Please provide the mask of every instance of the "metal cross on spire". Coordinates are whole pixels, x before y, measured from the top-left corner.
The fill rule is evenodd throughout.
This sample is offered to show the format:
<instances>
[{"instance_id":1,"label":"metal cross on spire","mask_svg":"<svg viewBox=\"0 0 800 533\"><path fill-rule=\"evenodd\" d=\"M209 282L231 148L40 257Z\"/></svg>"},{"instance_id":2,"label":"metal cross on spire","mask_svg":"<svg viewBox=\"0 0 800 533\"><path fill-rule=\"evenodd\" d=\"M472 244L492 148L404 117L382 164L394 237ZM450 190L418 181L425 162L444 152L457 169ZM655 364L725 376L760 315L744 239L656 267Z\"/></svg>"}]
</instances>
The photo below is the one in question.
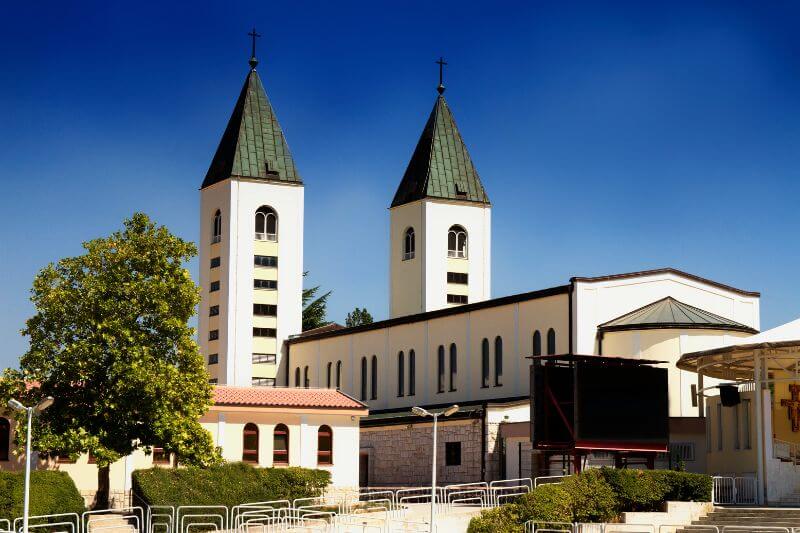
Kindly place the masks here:
<instances>
[{"instance_id":1,"label":"metal cross on spire","mask_svg":"<svg viewBox=\"0 0 800 533\"><path fill-rule=\"evenodd\" d=\"M436 64L439 65L439 85L436 89L440 94L444 94L444 85L443 81L444 77L444 67L446 64L443 57L440 57Z\"/></svg>"},{"instance_id":2,"label":"metal cross on spire","mask_svg":"<svg viewBox=\"0 0 800 533\"><path fill-rule=\"evenodd\" d=\"M251 57L249 63L252 69L255 69L259 61L256 58L256 38L261 37L261 35L257 33L255 27L253 27L252 31L247 35L252 37L252 50Z\"/></svg>"},{"instance_id":3,"label":"metal cross on spire","mask_svg":"<svg viewBox=\"0 0 800 533\"><path fill-rule=\"evenodd\" d=\"M448 64L443 60L443 57L441 57L436 62L439 66L439 84L437 90L440 95L444 93L445 89L443 82L443 67Z\"/></svg>"}]
</instances>

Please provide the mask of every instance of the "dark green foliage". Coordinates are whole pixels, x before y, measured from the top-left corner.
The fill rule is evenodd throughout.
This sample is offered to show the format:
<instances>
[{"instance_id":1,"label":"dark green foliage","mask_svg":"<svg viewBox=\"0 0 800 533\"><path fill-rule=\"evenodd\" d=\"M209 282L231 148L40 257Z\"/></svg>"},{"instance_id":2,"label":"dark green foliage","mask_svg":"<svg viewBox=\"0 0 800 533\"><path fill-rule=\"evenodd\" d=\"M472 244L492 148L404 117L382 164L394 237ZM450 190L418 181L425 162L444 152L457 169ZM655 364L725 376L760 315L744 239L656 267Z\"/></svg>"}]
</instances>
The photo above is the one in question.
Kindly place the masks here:
<instances>
[{"instance_id":1,"label":"dark green foliage","mask_svg":"<svg viewBox=\"0 0 800 533\"><path fill-rule=\"evenodd\" d=\"M468 532L475 533L498 531L505 532L522 531L523 524L530 520L545 522L601 522L614 521L622 512L641 511L663 511L666 501L710 501L712 482L711 477L707 475L665 470L645 471L603 468L590 470L568 477L558 484L540 485L531 492L502 507L485 512L471 520Z\"/></svg>"},{"instance_id":2,"label":"dark green foliage","mask_svg":"<svg viewBox=\"0 0 800 533\"><path fill-rule=\"evenodd\" d=\"M485 511L470 520L467 533L524 533L524 522L518 514L516 504L503 505L503 506Z\"/></svg>"},{"instance_id":3,"label":"dark green foliage","mask_svg":"<svg viewBox=\"0 0 800 533\"><path fill-rule=\"evenodd\" d=\"M207 468L191 467L176 469L155 468L133 471L133 491L149 505L222 505L231 506L249 502L319 496L330 481L329 471L307 469L298 467L278 468L258 468L242 463L231 463Z\"/></svg>"},{"instance_id":4,"label":"dark green foliage","mask_svg":"<svg viewBox=\"0 0 800 533\"><path fill-rule=\"evenodd\" d=\"M606 522L616 517L618 513L618 505L616 496L612 487L608 484L599 470L591 469L564 479L560 484L563 489L570 494L572 502L572 517L574 522Z\"/></svg>"},{"instance_id":5,"label":"dark green foliage","mask_svg":"<svg viewBox=\"0 0 800 533\"><path fill-rule=\"evenodd\" d=\"M80 515L85 510L84 501L70 476L66 472L50 471L33 471L31 475L30 508L30 516L50 514L69 513L76 513ZM0 518L12 520L23 515L24 484L24 471L17 472L0 472Z\"/></svg>"},{"instance_id":6,"label":"dark green foliage","mask_svg":"<svg viewBox=\"0 0 800 533\"><path fill-rule=\"evenodd\" d=\"M304 288L302 292L302 304L303 308L302 315L302 330L305 331L324 326L328 324L326 316L327 310L327 301L332 291L327 292L318 297L316 296L320 288L319 286L308 288ZM308 272L303 272L303 277L307 276Z\"/></svg>"},{"instance_id":7,"label":"dark green foliage","mask_svg":"<svg viewBox=\"0 0 800 533\"><path fill-rule=\"evenodd\" d=\"M366 308L361 309L357 307L352 312L348 313L345 323L346 327L353 327L361 325L370 324L374 321L372 316Z\"/></svg>"},{"instance_id":8,"label":"dark green foliage","mask_svg":"<svg viewBox=\"0 0 800 533\"><path fill-rule=\"evenodd\" d=\"M531 520L554 522L572 522L572 512L573 500L571 494L559 484L546 484L538 487L530 493L516 500L517 512L523 522Z\"/></svg>"}]
</instances>

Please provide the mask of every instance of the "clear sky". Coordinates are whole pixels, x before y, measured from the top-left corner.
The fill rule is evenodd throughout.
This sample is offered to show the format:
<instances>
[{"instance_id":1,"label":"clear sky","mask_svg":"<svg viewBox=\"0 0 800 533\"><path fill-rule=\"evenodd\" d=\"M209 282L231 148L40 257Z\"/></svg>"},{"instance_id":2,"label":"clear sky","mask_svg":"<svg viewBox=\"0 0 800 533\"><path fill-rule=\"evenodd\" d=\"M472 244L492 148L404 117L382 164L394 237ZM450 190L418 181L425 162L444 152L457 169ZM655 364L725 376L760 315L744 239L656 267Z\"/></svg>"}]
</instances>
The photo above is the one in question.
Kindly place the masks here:
<instances>
[{"instance_id":1,"label":"clear sky","mask_svg":"<svg viewBox=\"0 0 800 533\"><path fill-rule=\"evenodd\" d=\"M186 239L197 240L199 188L247 72L250 27L258 27L260 71L306 186L305 261L312 282L333 290L328 317L341 322L353 306L367 307L378 320L388 315L388 206L436 97L437 57L445 56L447 97L493 205L493 296L565 284L571 275L597 275L671 266L761 294L762 329L800 316L798 221L800 184L800 5L796 2L463 2L372 2L12 2L4 6L0 26L0 205L5 223L0 245L0 366L13 365L27 346L19 331L33 311L27 296L34 274L48 262L81 252L80 242L115 231L133 211L143 211Z\"/></svg>"}]
</instances>

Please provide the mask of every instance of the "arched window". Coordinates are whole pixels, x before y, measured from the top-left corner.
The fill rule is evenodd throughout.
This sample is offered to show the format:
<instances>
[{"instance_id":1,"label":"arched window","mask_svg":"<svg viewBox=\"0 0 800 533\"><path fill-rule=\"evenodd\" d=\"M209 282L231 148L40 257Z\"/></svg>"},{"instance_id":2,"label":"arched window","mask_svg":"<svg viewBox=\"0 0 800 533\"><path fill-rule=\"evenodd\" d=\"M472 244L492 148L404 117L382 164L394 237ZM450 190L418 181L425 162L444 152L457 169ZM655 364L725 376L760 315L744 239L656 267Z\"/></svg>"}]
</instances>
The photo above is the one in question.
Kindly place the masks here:
<instances>
[{"instance_id":1,"label":"arched window","mask_svg":"<svg viewBox=\"0 0 800 533\"><path fill-rule=\"evenodd\" d=\"M338 391L341 387L342 361L338 361L336 365L336 387Z\"/></svg>"},{"instance_id":2,"label":"arched window","mask_svg":"<svg viewBox=\"0 0 800 533\"><path fill-rule=\"evenodd\" d=\"M289 431L287 426L281 423L276 426L274 430L273 443L273 464L289 464Z\"/></svg>"},{"instance_id":3,"label":"arched window","mask_svg":"<svg viewBox=\"0 0 800 533\"><path fill-rule=\"evenodd\" d=\"M367 390L368 386L367 379L367 365L368 365L366 357L362 357L361 362L361 391L360 398L362 401L367 399L368 392Z\"/></svg>"},{"instance_id":4,"label":"arched window","mask_svg":"<svg viewBox=\"0 0 800 533\"><path fill-rule=\"evenodd\" d=\"M332 362L328 362L327 365L327 370L326 374L327 378L326 383L327 388L331 388L332 384Z\"/></svg>"},{"instance_id":5,"label":"arched window","mask_svg":"<svg viewBox=\"0 0 800 533\"><path fill-rule=\"evenodd\" d=\"M404 387L404 378L405 368L404 354L401 350L398 355L397 379L398 389L398 397L403 397L405 392Z\"/></svg>"},{"instance_id":6,"label":"arched window","mask_svg":"<svg viewBox=\"0 0 800 533\"><path fill-rule=\"evenodd\" d=\"M547 355L554 355L556 352L556 334L553 328L550 328L547 333Z\"/></svg>"},{"instance_id":7,"label":"arched window","mask_svg":"<svg viewBox=\"0 0 800 533\"><path fill-rule=\"evenodd\" d=\"M300 367L297 367L295 373L295 387L300 387L300 381L301 377L300 372Z\"/></svg>"},{"instance_id":8,"label":"arched window","mask_svg":"<svg viewBox=\"0 0 800 533\"><path fill-rule=\"evenodd\" d=\"M450 226L448 233L448 257L459 258L467 258L467 234L465 229L459 225Z\"/></svg>"},{"instance_id":9,"label":"arched window","mask_svg":"<svg viewBox=\"0 0 800 533\"><path fill-rule=\"evenodd\" d=\"M533 349L532 356L538 356L542 355L542 345L541 334L539 330L536 330L533 335Z\"/></svg>"},{"instance_id":10,"label":"arched window","mask_svg":"<svg viewBox=\"0 0 800 533\"><path fill-rule=\"evenodd\" d=\"M415 255L415 233L413 228L409 227L405 232L404 236L403 247L403 260L413 259Z\"/></svg>"},{"instance_id":11,"label":"arched window","mask_svg":"<svg viewBox=\"0 0 800 533\"><path fill-rule=\"evenodd\" d=\"M437 358L437 390L440 394L444 392L445 382L445 351L444 346L440 345L438 349Z\"/></svg>"},{"instance_id":12,"label":"arched window","mask_svg":"<svg viewBox=\"0 0 800 533\"><path fill-rule=\"evenodd\" d=\"M495 340L495 386L502 386L503 364L503 342L501 337L497 336Z\"/></svg>"},{"instance_id":13,"label":"arched window","mask_svg":"<svg viewBox=\"0 0 800 533\"><path fill-rule=\"evenodd\" d=\"M333 464L332 456L333 440L332 429L326 425L322 425L318 431L318 449L317 454L318 464L323 465L329 465Z\"/></svg>"},{"instance_id":14,"label":"arched window","mask_svg":"<svg viewBox=\"0 0 800 533\"><path fill-rule=\"evenodd\" d=\"M415 367L415 352L413 349L409 351L408 360L409 373L408 388L408 396L415 396L415 374L416 376Z\"/></svg>"},{"instance_id":15,"label":"arched window","mask_svg":"<svg viewBox=\"0 0 800 533\"><path fill-rule=\"evenodd\" d=\"M310 387L309 366L305 366L304 371L304 378L303 385L306 389Z\"/></svg>"},{"instance_id":16,"label":"arched window","mask_svg":"<svg viewBox=\"0 0 800 533\"><path fill-rule=\"evenodd\" d=\"M217 243L221 241L222 227L222 217L221 212L218 208L214 214L212 230L212 244Z\"/></svg>"},{"instance_id":17,"label":"arched window","mask_svg":"<svg viewBox=\"0 0 800 533\"><path fill-rule=\"evenodd\" d=\"M265 206L260 206L255 214L255 240L277 241L277 214L271 207Z\"/></svg>"},{"instance_id":18,"label":"arched window","mask_svg":"<svg viewBox=\"0 0 800 533\"><path fill-rule=\"evenodd\" d=\"M0 416L0 461L8 461L9 459L10 443L11 433L9 420Z\"/></svg>"},{"instance_id":19,"label":"arched window","mask_svg":"<svg viewBox=\"0 0 800 533\"><path fill-rule=\"evenodd\" d=\"M378 384L378 365L377 356L373 354L372 358L371 377L371 400L377 400Z\"/></svg>"},{"instance_id":20,"label":"arched window","mask_svg":"<svg viewBox=\"0 0 800 533\"><path fill-rule=\"evenodd\" d=\"M457 349L454 343L450 345L449 354L450 358L449 391L456 391L457 379Z\"/></svg>"},{"instance_id":21,"label":"arched window","mask_svg":"<svg viewBox=\"0 0 800 533\"><path fill-rule=\"evenodd\" d=\"M484 338L482 342L481 352L482 372L482 387L485 388L489 387L490 363L490 356L489 352L490 348L488 339Z\"/></svg>"},{"instance_id":22,"label":"arched window","mask_svg":"<svg viewBox=\"0 0 800 533\"><path fill-rule=\"evenodd\" d=\"M244 426L243 435L242 461L250 463L259 463L259 431L257 426L253 423L248 423Z\"/></svg>"}]
</instances>

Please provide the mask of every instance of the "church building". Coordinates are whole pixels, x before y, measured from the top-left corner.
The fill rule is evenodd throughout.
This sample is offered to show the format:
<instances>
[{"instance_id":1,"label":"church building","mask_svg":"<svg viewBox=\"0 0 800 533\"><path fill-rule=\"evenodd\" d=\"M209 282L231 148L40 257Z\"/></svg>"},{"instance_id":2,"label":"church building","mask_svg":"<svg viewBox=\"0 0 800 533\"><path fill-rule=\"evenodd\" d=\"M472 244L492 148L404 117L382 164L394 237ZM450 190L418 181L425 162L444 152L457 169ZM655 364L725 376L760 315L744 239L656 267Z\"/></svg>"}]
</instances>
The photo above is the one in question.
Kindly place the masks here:
<instances>
[{"instance_id":1,"label":"church building","mask_svg":"<svg viewBox=\"0 0 800 533\"><path fill-rule=\"evenodd\" d=\"M571 277L562 285L496 298L491 298L491 205L487 189L474 164L445 96L441 77L433 107L389 207L390 226L389 319L348 329L336 325L301 333L303 253L304 186L252 58L250 70L201 189L201 272L200 341L212 381L221 385L336 388L369 406L370 414L360 422L361 484L427 484L431 423L412 415L411 407L439 408L458 403L460 410L440 425L441 482L461 482L567 471L573 467L561 456L530 452L529 357L546 354L609 355L655 360L669 371L670 452L660 455L660 467L683 462L689 470L705 471L706 445L703 407L698 401L698 377L674 366L682 353L722 346L731 339L751 335L759 330L759 294L668 268L599 277ZM634 460L634 450L586 450L585 460L595 465Z\"/></svg>"}]
</instances>

